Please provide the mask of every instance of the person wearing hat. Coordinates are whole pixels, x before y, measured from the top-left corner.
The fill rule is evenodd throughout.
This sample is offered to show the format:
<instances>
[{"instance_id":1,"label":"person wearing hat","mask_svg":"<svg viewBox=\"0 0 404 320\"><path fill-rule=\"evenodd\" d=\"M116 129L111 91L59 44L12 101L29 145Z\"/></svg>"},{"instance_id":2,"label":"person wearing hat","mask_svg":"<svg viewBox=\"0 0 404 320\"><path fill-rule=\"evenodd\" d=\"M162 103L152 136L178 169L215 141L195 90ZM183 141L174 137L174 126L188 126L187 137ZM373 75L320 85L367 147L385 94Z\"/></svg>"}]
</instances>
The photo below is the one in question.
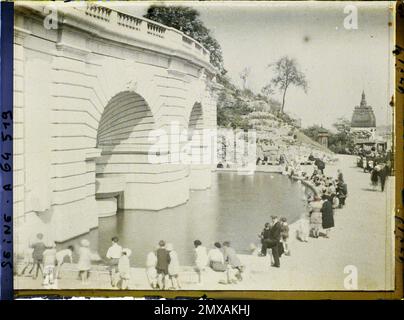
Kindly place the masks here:
<instances>
[{"instance_id":1,"label":"person wearing hat","mask_svg":"<svg viewBox=\"0 0 404 320\"><path fill-rule=\"evenodd\" d=\"M29 246L32 250L32 267L29 272L30 275L32 273L34 269L36 269L34 274L32 279L36 279L38 276L40 270L42 275L43 275L42 265L43 261L43 253L46 249L46 246L44 242L44 236L42 233L38 233L35 239ZM22 271L21 270L21 275L24 275L25 271L28 267L31 264L26 264Z\"/></svg>"},{"instance_id":2,"label":"person wearing hat","mask_svg":"<svg viewBox=\"0 0 404 320\"><path fill-rule=\"evenodd\" d=\"M122 250L121 256L118 263L118 272L120 279L117 285L119 289L127 290L128 288L128 283L130 279L130 264L129 257L131 254L131 250L126 248Z\"/></svg>"},{"instance_id":3,"label":"person wearing hat","mask_svg":"<svg viewBox=\"0 0 404 320\"><path fill-rule=\"evenodd\" d=\"M156 264L157 278L159 288L163 290L165 289L165 285L166 277L168 274L168 268L170 261L170 257L168 252L165 248L166 244L164 240L160 240L159 243L159 247L156 252L157 262Z\"/></svg>"},{"instance_id":4,"label":"person wearing hat","mask_svg":"<svg viewBox=\"0 0 404 320\"><path fill-rule=\"evenodd\" d=\"M79 276L82 282L82 284L87 284L88 282L89 272L91 268L91 252L89 248L90 244L90 243L87 239L83 239L80 243L78 265L77 265L79 272Z\"/></svg>"},{"instance_id":5,"label":"person wearing hat","mask_svg":"<svg viewBox=\"0 0 404 320\"><path fill-rule=\"evenodd\" d=\"M333 210L332 203L327 195L323 195L323 202L321 210L322 216L322 228L327 231L326 232L325 238L329 238L330 229L335 226L334 225L334 219L333 214L334 216Z\"/></svg>"},{"instance_id":6,"label":"person wearing hat","mask_svg":"<svg viewBox=\"0 0 404 320\"><path fill-rule=\"evenodd\" d=\"M344 182L339 181L337 185L337 190L336 188L337 194L338 199L339 197L339 208L341 208L345 205L346 197L347 199L347 194L348 192L346 183Z\"/></svg>"},{"instance_id":7,"label":"person wearing hat","mask_svg":"<svg viewBox=\"0 0 404 320\"><path fill-rule=\"evenodd\" d=\"M271 217L272 221L272 225L270 228L269 234L269 238L263 241L261 256L265 256L266 254L267 249L272 249L273 264L271 262L271 266L279 268L280 266L279 254L280 254L279 250L281 235L281 224L277 216L272 215Z\"/></svg>"}]
</instances>

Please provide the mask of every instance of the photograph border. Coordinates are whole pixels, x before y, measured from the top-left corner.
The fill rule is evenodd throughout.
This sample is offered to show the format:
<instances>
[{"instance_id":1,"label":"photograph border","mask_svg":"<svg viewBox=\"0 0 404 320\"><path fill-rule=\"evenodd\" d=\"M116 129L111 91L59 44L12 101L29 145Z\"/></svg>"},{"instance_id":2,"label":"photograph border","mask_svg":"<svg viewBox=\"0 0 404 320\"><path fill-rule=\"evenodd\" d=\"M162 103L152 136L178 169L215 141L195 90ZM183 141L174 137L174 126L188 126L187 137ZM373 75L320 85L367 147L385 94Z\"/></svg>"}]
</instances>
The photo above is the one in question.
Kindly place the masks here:
<instances>
[{"instance_id":1,"label":"photograph border","mask_svg":"<svg viewBox=\"0 0 404 320\"><path fill-rule=\"evenodd\" d=\"M395 280L395 289L391 291L269 291L236 291L232 290L210 291L166 291L144 290L99 290L95 289L85 290L14 290L14 298L41 297L107 297L114 298L121 297L152 298L187 298L228 299L313 299L317 300L326 299L399 299L403 298L404 234L404 213L403 209L404 195L404 134L403 130L404 124L404 7L403 1L398 1L394 10L395 18L395 24L388 26L395 29L395 49L391 54L395 55L396 70L395 77L395 94L391 104L395 114L395 127L393 131L393 141L396 151L394 157L395 181L395 250L394 254ZM8 290L10 279L2 272L1 279L2 299L6 299L10 296L5 294L3 289ZM2 35L5 28L11 19L2 20ZM5 47L5 41L10 39L2 39L2 54ZM6 79L2 78L2 93L4 94L4 83ZM2 69L6 62L2 55ZM12 98L12 86L8 93ZM2 210L6 209L3 201ZM2 19L3 17L3 2L2 4ZM4 178L5 172L1 172ZM3 96L2 101L7 98Z\"/></svg>"}]
</instances>

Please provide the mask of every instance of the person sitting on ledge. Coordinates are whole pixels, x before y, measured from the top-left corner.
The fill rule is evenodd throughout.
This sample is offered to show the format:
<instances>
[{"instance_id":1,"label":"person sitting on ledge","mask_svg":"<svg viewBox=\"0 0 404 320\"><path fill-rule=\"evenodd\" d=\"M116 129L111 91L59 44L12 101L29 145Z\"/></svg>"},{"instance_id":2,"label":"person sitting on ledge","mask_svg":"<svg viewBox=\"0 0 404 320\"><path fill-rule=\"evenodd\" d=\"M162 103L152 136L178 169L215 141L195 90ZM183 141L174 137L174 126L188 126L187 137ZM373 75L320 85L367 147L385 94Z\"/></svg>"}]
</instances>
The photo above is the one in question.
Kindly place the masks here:
<instances>
[{"instance_id":1,"label":"person sitting on ledge","mask_svg":"<svg viewBox=\"0 0 404 320\"><path fill-rule=\"evenodd\" d=\"M228 268L227 273L227 281L228 283L233 282L242 281L242 272L244 271L244 267L241 263L241 262L236 253L235 249L230 246L230 242L226 240L223 244L223 254L225 262L231 268ZM234 281L234 276L237 280Z\"/></svg>"},{"instance_id":2,"label":"person sitting on ledge","mask_svg":"<svg viewBox=\"0 0 404 320\"><path fill-rule=\"evenodd\" d=\"M223 254L221 250L221 245L218 241L214 243L214 248L209 251L208 256L209 266L215 271L219 272L223 272L227 270L227 268L224 262L224 258Z\"/></svg>"}]
</instances>

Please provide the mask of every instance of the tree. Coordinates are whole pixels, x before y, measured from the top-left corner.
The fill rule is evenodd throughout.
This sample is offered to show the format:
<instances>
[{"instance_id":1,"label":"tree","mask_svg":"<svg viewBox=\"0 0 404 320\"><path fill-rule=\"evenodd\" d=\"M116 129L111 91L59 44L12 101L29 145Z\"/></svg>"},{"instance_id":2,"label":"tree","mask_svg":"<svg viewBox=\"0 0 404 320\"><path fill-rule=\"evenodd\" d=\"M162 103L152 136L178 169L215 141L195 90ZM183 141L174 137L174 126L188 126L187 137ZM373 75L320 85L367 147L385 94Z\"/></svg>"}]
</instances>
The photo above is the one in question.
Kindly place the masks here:
<instances>
[{"instance_id":1,"label":"tree","mask_svg":"<svg viewBox=\"0 0 404 320\"><path fill-rule=\"evenodd\" d=\"M354 147L353 134L346 130L341 124L342 123L346 124L345 119L341 118L340 117L334 125L335 128L338 123L340 129L337 133L333 133L328 130L321 127L317 125L313 125L307 128L302 130L302 132L316 142L318 140L318 136L320 132L328 132L328 148L332 151L336 153L344 154L351 153Z\"/></svg>"},{"instance_id":2,"label":"tree","mask_svg":"<svg viewBox=\"0 0 404 320\"><path fill-rule=\"evenodd\" d=\"M219 71L222 76L227 72L224 67L224 65L221 47L217 40L212 36L210 31L204 24L200 18L200 15L198 11L192 8L183 6L171 6L153 5L148 8L147 13L143 16L146 18L176 29L191 37L203 45L210 53L210 61Z\"/></svg>"},{"instance_id":3,"label":"tree","mask_svg":"<svg viewBox=\"0 0 404 320\"><path fill-rule=\"evenodd\" d=\"M306 94L308 86L304 73L299 70L296 61L286 56L284 56L276 62L267 66L269 67L273 67L275 72L274 78L272 78L271 83L274 87L279 89L282 94L282 99L281 112L284 112L285 99L287 90L290 86L294 86L303 89Z\"/></svg>"},{"instance_id":4,"label":"tree","mask_svg":"<svg viewBox=\"0 0 404 320\"><path fill-rule=\"evenodd\" d=\"M250 74L251 70L249 67L245 67L242 71L242 72L239 73L239 75L242 81L243 89L244 90L246 90L246 86L247 80Z\"/></svg>"},{"instance_id":5,"label":"tree","mask_svg":"<svg viewBox=\"0 0 404 320\"><path fill-rule=\"evenodd\" d=\"M273 95L274 91L271 85L269 84L265 86L261 89L261 94L262 94L264 98L265 96L266 101L269 101L270 100L272 95Z\"/></svg>"},{"instance_id":6,"label":"tree","mask_svg":"<svg viewBox=\"0 0 404 320\"><path fill-rule=\"evenodd\" d=\"M339 117L333 125L339 133L343 133L347 134L350 133L351 123L349 120L344 117Z\"/></svg>"},{"instance_id":7,"label":"tree","mask_svg":"<svg viewBox=\"0 0 404 320\"><path fill-rule=\"evenodd\" d=\"M354 145L354 135L351 131L351 122L344 117L339 117L333 125L333 127L337 129L337 133L330 136L329 139L329 145L331 150L337 153L349 153L353 151Z\"/></svg>"},{"instance_id":8,"label":"tree","mask_svg":"<svg viewBox=\"0 0 404 320\"><path fill-rule=\"evenodd\" d=\"M315 141L317 141L319 133L326 130L323 129L325 128L320 127L320 126L316 124L309 127L302 130L302 131L305 135L309 137Z\"/></svg>"}]
</instances>

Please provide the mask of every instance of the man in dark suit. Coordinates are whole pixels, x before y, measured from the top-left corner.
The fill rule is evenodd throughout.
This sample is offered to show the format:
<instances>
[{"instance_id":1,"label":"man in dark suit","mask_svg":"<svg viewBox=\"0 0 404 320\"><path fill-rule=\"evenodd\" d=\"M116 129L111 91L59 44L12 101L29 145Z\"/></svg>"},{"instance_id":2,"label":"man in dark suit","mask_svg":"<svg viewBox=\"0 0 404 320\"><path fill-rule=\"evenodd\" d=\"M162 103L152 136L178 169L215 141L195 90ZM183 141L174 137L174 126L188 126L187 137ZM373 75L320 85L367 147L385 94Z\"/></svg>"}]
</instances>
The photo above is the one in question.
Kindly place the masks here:
<instances>
[{"instance_id":1,"label":"man in dark suit","mask_svg":"<svg viewBox=\"0 0 404 320\"><path fill-rule=\"evenodd\" d=\"M379 172L379 176L381 185L381 190L383 193L384 189L387 176L387 166L385 165L384 164L382 168Z\"/></svg>"},{"instance_id":2,"label":"man in dark suit","mask_svg":"<svg viewBox=\"0 0 404 320\"><path fill-rule=\"evenodd\" d=\"M261 247L261 252L260 256L266 256L267 248L265 244L268 239L269 241L270 229L270 223L266 222L263 230L259 236L261 240L262 248Z\"/></svg>"},{"instance_id":3,"label":"man in dark suit","mask_svg":"<svg viewBox=\"0 0 404 320\"><path fill-rule=\"evenodd\" d=\"M277 216L271 216L272 220L272 225L269 231L269 238L264 240L263 240L261 256L265 256L266 254L267 249L272 249L272 253L274 261L273 265L271 266L280 268L279 252L281 233L281 224Z\"/></svg>"}]
</instances>

